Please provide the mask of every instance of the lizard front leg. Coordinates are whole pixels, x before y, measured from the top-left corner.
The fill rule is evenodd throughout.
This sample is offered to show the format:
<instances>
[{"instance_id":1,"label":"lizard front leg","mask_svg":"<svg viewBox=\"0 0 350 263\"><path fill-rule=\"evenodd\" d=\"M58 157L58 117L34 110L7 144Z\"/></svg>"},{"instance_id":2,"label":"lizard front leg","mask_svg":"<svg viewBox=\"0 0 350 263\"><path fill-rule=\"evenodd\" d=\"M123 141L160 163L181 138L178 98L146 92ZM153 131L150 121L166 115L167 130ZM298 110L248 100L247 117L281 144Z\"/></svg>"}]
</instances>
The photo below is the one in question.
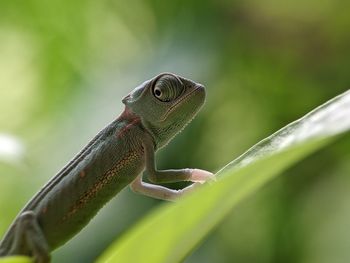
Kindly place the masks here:
<instances>
[{"instance_id":1,"label":"lizard front leg","mask_svg":"<svg viewBox=\"0 0 350 263\"><path fill-rule=\"evenodd\" d=\"M25 211L18 217L14 231L14 238L10 250L8 254L11 255L23 254L23 250L28 251L28 249L30 253L34 258L36 263L46 263L50 262L50 258L49 247L42 231L38 223L36 215L33 211Z\"/></svg>"},{"instance_id":2,"label":"lizard front leg","mask_svg":"<svg viewBox=\"0 0 350 263\"><path fill-rule=\"evenodd\" d=\"M173 201L187 193L191 192L197 187L202 184L200 183L194 183L182 189L178 190L171 189L166 187L154 184L147 183L142 181L142 175L140 175L130 184L130 188L136 193L142 194L153 198L170 201Z\"/></svg>"},{"instance_id":3,"label":"lizard front leg","mask_svg":"<svg viewBox=\"0 0 350 263\"><path fill-rule=\"evenodd\" d=\"M191 181L195 183L183 189L179 190L175 190L165 187L157 185L146 183L142 181L142 175L138 176L130 185L131 189L135 192L143 194L154 198L168 200L173 200L191 191L199 185L204 182L210 180L215 180L215 176L211 173L207 171L198 169L192 169L164 170L157 170L155 162L155 153L153 144L149 138L145 138L143 145L145 157L145 173L147 174L150 181L156 183L164 183L184 181Z\"/></svg>"}]
</instances>

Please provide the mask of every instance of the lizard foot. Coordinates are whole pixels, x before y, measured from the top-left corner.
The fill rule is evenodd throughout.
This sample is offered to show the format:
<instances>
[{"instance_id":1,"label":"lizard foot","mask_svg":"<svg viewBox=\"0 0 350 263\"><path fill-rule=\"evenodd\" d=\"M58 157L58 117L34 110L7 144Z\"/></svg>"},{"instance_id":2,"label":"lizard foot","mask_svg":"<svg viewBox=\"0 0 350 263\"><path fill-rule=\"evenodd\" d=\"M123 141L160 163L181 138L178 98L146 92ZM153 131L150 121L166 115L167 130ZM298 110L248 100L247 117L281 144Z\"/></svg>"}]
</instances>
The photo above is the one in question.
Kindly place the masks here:
<instances>
[{"instance_id":1,"label":"lizard foot","mask_svg":"<svg viewBox=\"0 0 350 263\"><path fill-rule=\"evenodd\" d=\"M216 178L214 174L205 170L197 169L192 169L191 174L191 176L189 180L195 183L197 182L202 184L206 182L211 182L216 181Z\"/></svg>"}]
</instances>

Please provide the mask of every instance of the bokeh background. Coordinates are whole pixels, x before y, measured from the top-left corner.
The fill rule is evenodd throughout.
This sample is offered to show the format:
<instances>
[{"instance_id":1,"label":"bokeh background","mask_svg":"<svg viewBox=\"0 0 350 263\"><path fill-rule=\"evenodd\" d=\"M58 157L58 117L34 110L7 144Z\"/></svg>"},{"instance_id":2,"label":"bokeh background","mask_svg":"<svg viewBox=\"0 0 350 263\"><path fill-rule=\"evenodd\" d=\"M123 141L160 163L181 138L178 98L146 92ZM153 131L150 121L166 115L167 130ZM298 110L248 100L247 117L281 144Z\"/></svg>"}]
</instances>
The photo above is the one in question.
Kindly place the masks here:
<instances>
[{"instance_id":1,"label":"bokeh background","mask_svg":"<svg viewBox=\"0 0 350 263\"><path fill-rule=\"evenodd\" d=\"M278 0L212 1L180 0L172 1L150 0L100 0L62 0L40 1L1 0L0 5L0 236L27 200L98 132L122 111L121 99L138 84L160 72L171 71L205 84L208 91L207 104L198 117L165 149L158 154L159 168L196 167L216 171L242 153L255 143L329 99L350 88L350 2L338 0ZM336 143L301 162L238 206L184 262L286 262L331 263L350 262L350 136L345 136ZM133 194L126 188L117 198L113 199L82 232L54 253L54 262L91 262L116 238L161 202ZM157 243L153 250L148 253L157 253Z\"/></svg>"}]
</instances>

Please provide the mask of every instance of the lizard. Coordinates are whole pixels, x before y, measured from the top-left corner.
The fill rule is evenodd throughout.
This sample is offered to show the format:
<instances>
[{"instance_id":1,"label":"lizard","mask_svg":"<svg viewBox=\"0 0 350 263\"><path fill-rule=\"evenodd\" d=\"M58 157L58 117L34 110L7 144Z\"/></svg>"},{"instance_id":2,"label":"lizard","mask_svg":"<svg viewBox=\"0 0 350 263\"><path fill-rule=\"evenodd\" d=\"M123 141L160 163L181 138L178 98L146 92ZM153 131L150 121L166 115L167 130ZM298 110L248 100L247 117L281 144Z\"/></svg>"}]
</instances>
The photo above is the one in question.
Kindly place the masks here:
<instances>
[{"instance_id":1,"label":"lizard","mask_svg":"<svg viewBox=\"0 0 350 263\"><path fill-rule=\"evenodd\" d=\"M164 146L192 120L205 102L206 93L204 86L186 78L170 73L162 73L143 83L122 99L124 110L120 115L97 134L69 163L41 188L35 196L26 204L13 221L0 243L0 257L12 255L23 255L32 257L36 263L46 263L51 261L51 252L65 243L85 227L103 206L107 202L124 188L129 185L134 192L155 198L166 200L175 200L181 196L190 192L199 185L209 180L215 180L215 176L210 172L199 169L180 169L158 170L156 165L155 156L156 151ZM193 183L183 189L175 190L158 184L190 180ZM145 182L142 177L146 175L150 182Z\"/></svg>"}]
</instances>

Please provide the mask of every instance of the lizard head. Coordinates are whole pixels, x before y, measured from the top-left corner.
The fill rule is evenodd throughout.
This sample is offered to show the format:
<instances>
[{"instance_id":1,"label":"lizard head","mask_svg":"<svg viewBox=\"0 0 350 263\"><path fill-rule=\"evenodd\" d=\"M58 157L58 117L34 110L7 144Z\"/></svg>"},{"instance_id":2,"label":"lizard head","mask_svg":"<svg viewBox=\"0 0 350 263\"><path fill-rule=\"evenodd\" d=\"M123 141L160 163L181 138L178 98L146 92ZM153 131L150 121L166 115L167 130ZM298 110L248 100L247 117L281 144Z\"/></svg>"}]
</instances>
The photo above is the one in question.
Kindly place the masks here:
<instances>
[{"instance_id":1,"label":"lizard head","mask_svg":"<svg viewBox=\"0 0 350 263\"><path fill-rule=\"evenodd\" d=\"M144 126L150 133L154 139L157 148L165 145L192 120L203 104L205 100L205 91L204 86L184 78L171 73L163 73L143 83L122 100L128 109L129 109L141 119Z\"/></svg>"}]
</instances>

